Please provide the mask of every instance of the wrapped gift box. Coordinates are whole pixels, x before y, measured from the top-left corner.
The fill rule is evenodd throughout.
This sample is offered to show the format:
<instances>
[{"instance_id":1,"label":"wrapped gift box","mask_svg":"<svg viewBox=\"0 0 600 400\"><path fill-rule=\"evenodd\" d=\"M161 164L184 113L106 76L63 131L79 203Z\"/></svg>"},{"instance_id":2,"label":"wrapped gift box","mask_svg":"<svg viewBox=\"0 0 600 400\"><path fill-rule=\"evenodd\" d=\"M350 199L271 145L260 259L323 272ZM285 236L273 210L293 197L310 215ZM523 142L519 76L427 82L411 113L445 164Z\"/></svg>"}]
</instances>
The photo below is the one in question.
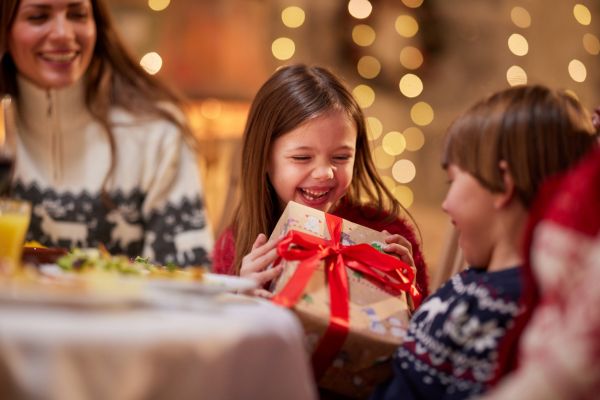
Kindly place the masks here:
<instances>
[{"instance_id":1,"label":"wrapped gift box","mask_svg":"<svg viewBox=\"0 0 600 400\"><path fill-rule=\"evenodd\" d=\"M302 262L287 260L283 257L284 270L273 286L275 302L289 307L297 314L305 329L308 350L313 356L313 364L320 387L351 397L362 398L370 394L375 385L385 380L391 374L390 357L400 344L411 314L407 294L397 288L392 290L388 284L358 270L350 268L345 264L352 264L351 258L344 258L344 266L349 292L342 301L347 303L348 319L348 331L338 344L331 345L331 341L323 343L325 334L331 326L332 307L339 307L331 303L326 260L322 259L314 263L313 272L305 283L297 283L303 279L296 273ZM290 237L292 231L304 233L308 237L331 241L331 216L320 211L290 201L270 238ZM394 257L380 253L386 235L376 231L334 216L341 224L339 235L341 247L351 247L358 244L367 244L376 249L375 256L383 256L383 263L390 265L394 263L400 266L400 273L408 277L406 281L410 282L412 270ZM301 240L292 238L279 247L295 250L302 247ZM290 285L299 293L294 301L286 295ZM374 259L373 254L366 254L363 258ZM325 358L319 353L334 352ZM318 247L311 252L319 252L324 246Z\"/></svg>"}]
</instances>

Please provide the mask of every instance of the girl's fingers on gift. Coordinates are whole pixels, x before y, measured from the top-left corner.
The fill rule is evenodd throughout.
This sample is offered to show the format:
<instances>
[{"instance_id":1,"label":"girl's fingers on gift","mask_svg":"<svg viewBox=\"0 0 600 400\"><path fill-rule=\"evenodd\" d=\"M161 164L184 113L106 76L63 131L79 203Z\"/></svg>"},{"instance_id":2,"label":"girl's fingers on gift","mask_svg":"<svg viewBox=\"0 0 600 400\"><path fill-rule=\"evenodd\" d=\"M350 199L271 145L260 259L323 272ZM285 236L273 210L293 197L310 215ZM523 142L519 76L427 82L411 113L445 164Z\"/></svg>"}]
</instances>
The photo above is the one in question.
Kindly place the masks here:
<instances>
[{"instance_id":1,"label":"girl's fingers on gift","mask_svg":"<svg viewBox=\"0 0 600 400\"><path fill-rule=\"evenodd\" d=\"M263 255L269 251L277 246L279 239L273 240L267 240L267 236L261 233L257 237L252 247L251 252L247 255L252 255L252 258L256 258Z\"/></svg>"},{"instance_id":2,"label":"girl's fingers on gift","mask_svg":"<svg viewBox=\"0 0 600 400\"><path fill-rule=\"evenodd\" d=\"M260 286L262 286L267 283L278 277L281 273L283 268L280 264L278 266L261 272L255 273L252 277L257 281Z\"/></svg>"},{"instance_id":3,"label":"girl's fingers on gift","mask_svg":"<svg viewBox=\"0 0 600 400\"><path fill-rule=\"evenodd\" d=\"M256 297L260 297L262 298L269 299L273 297L273 293L268 291L264 289L254 289L251 294Z\"/></svg>"},{"instance_id":4,"label":"girl's fingers on gift","mask_svg":"<svg viewBox=\"0 0 600 400\"><path fill-rule=\"evenodd\" d=\"M255 240L255 241L252 246L252 251L263 245L267 242L267 238L265 234L261 233L260 233Z\"/></svg>"},{"instance_id":5,"label":"girl's fingers on gift","mask_svg":"<svg viewBox=\"0 0 600 400\"><path fill-rule=\"evenodd\" d=\"M271 264L276 260L277 256L277 248L273 248L265 254L259 255L255 255L258 249L245 256L242 261L242 265L240 271L240 276L247 277L253 277L254 274L259 273L263 271Z\"/></svg>"},{"instance_id":6,"label":"girl's fingers on gift","mask_svg":"<svg viewBox=\"0 0 600 400\"><path fill-rule=\"evenodd\" d=\"M278 240L268 241L262 243L260 236L264 234L260 234L257 238L253 245L251 252L246 255L243 259L243 261L247 261L249 262L256 261L260 258L263 257L271 252L276 251L275 247L277 246Z\"/></svg>"},{"instance_id":7,"label":"girl's fingers on gift","mask_svg":"<svg viewBox=\"0 0 600 400\"><path fill-rule=\"evenodd\" d=\"M396 243L401 245L408 249L411 253L412 255L412 244L405 238L401 235L397 234L392 234L387 237L386 236L385 242L388 244ZM388 233L388 232L384 230L383 233L389 234Z\"/></svg>"},{"instance_id":8,"label":"girl's fingers on gift","mask_svg":"<svg viewBox=\"0 0 600 400\"><path fill-rule=\"evenodd\" d=\"M393 253L404 262L410 266L414 268L414 260L411 253L409 249L402 245L396 243L392 243L385 246L384 249L387 253Z\"/></svg>"}]
</instances>

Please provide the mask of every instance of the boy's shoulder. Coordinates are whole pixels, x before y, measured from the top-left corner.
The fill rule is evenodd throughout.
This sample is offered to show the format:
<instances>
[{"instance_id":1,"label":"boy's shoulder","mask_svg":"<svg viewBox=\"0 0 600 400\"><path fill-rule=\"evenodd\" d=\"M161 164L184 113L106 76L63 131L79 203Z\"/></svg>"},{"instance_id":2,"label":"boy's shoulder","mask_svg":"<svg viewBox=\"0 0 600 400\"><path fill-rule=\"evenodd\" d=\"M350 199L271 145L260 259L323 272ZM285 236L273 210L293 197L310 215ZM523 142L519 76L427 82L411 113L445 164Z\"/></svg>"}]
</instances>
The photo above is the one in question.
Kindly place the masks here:
<instances>
[{"instance_id":1,"label":"boy's shoulder","mask_svg":"<svg viewBox=\"0 0 600 400\"><path fill-rule=\"evenodd\" d=\"M481 268L470 267L453 276L449 281L438 290L442 294L463 297L471 297L476 299L480 302L495 299L501 300L506 303L517 303L522 293L522 270L520 266L516 266L510 268L491 272Z\"/></svg>"}]
</instances>

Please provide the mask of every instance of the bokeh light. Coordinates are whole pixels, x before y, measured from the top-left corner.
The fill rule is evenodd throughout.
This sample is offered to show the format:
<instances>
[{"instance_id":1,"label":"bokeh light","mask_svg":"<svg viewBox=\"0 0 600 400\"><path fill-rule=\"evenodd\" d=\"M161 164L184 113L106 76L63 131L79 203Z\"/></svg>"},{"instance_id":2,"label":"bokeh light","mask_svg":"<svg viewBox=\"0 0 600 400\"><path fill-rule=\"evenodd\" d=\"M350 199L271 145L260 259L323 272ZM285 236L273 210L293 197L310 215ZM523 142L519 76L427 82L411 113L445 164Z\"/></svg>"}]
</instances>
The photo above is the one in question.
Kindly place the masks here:
<instances>
[{"instance_id":1,"label":"bokeh light","mask_svg":"<svg viewBox=\"0 0 600 400\"><path fill-rule=\"evenodd\" d=\"M375 57L371 56L363 56L358 62L357 66L357 70L360 76L366 79L372 79L378 76L380 72L381 68L381 64Z\"/></svg>"},{"instance_id":2,"label":"bokeh light","mask_svg":"<svg viewBox=\"0 0 600 400\"><path fill-rule=\"evenodd\" d=\"M405 96L409 98L413 98L418 96L422 93L423 89L423 84L421 80L417 75L409 73L404 75L401 79L399 83L399 88L401 93Z\"/></svg>"},{"instance_id":3,"label":"bokeh light","mask_svg":"<svg viewBox=\"0 0 600 400\"><path fill-rule=\"evenodd\" d=\"M372 11L372 7L371 3L367 0L350 0L348 4L348 10L351 16L357 19L363 19L368 18Z\"/></svg>"},{"instance_id":4,"label":"bokeh light","mask_svg":"<svg viewBox=\"0 0 600 400\"><path fill-rule=\"evenodd\" d=\"M295 45L294 41L289 38L285 37L281 37L274 40L272 44L272 53L275 58L279 60L288 60L294 56L295 50Z\"/></svg>"},{"instance_id":5,"label":"bokeh light","mask_svg":"<svg viewBox=\"0 0 600 400\"><path fill-rule=\"evenodd\" d=\"M589 33L585 33L583 37L583 46L584 48L589 54L594 55L598 55L600 52L600 42L598 38L598 37L593 34Z\"/></svg>"},{"instance_id":6,"label":"bokeh light","mask_svg":"<svg viewBox=\"0 0 600 400\"><path fill-rule=\"evenodd\" d=\"M361 108L368 108L374 103L375 99L375 92L370 86L366 85L357 85L352 92L352 93Z\"/></svg>"},{"instance_id":7,"label":"bokeh light","mask_svg":"<svg viewBox=\"0 0 600 400\"><path fill-rule=\"evenodd\" d=\"M170 0L148 0L148 7L154 11L161 11L167 8L170 4Z\"/></svg>"},{"instance_id":8,"label":"bokeh light","mask_svg":"<svg viewBox=\"0 0 600 400\"><path fill-rule=\"evenodd\" d=\"M413 181L416 175L416 168L413 162L409 160L405 159L401 159L394 163L392 170L392 175L395 180L400 183L404 184Z\"/></svg>"},{"instance_id":9,"label":"bokeh light","mask_svg":"<svg viewBox=\"0 0 600 400\"><path fill-rule=\"evenodd\" d=\"M380 137L383 131L383 126L381 122L378 118L374 117L367 117L366 120L367 132L368 136L371 141L375 140Z\"/></svg>"},{"instance_id":10,"label":"bokeh light","mask_svg":"<svg viewBox=\"0 0 600 400\"><path fill-rule=\"evenodd\" d=\"M374 29L370 26L365 24L359 24L354 27L352 31L352 38L355 43L360 46L364 47L369 46L374 42L376 37L376 33Z\"/></svg>"},{"instance_id":11,"label":"bokeh light","mask_svg":"<svg viewBox=\"0 0 600 400\"><path fill-rule=\"evenodd\" d=\"M587 76L587 71L585 66L580 60L574 59L568 64L568 71L571 78L576 82L580 82L580 83L585 81Z\"/></svg>"},{"instance_id":12,"label":"bokeh light","mask_svg":"<svg viewBox=\"0 0 600 400\"><path fill-rule=\"evenodd\" d=\"M423 61L423 56L421 52L418 48L411 46L407 46L402 49L400 53L400 62L402 66L408 69L413 70L418 69L422 65Z\"/></svg>"},{"instance_id":13,"label":"bokeh light","mask_svg":"<svg viewBox=\"0 0 600 400\"><path fill-rule=\"evenodd\" d=\"M518 56L525 56L528 52L528 44L527 39L523 36L517 33L513 33L508 40L508 47L512 53Z\"/></svg>"},{"instance_id":14,"label":"bokeh light","mask_svg":"<svg viewBox=\"0 0 600 400\"><path fill-rule=\"evenodd\" d=\"M384 136L382 140L382 146L385 152L393 156L396 156L402 153L406 148L406 141L402 133L395 131L391 131Z\"/></svg>"},{"instance_id":15,"label":"bokeh light","mask_svg":"<svg viewBox=\"0 0 600 400\"><path fill-rule=\"evenodd\" d=\"M524 85L527 84L528 78L525 70L519 66L515 65L509 67L506 74L506 79L510 86Z\"/></svg>"},{"instance_id":16,"label":"bokeh light","mask_svg":"<svg viewBox=\"0 0 600 400\"><path fill-rule=\"evenodd\" d=\"M419 128L415 127L410 127L404 130L403 135L406 141L406 149L409 151L416 151L420 150L423 146L425 142L425 137L423 133Z\"/></svg>"},{"instance_id":17,"label":"bokeh light","mask_svg":"<svg viewBox=\"0 0 600 400\"><path fill-rule=\"evenodd\" d=\"M408 7L411 8L417 8L421 6L423 2L423 0L402 0L402 3Z\"/></svg>"},{"instance_id":18,"label":"bokeh light","mask_svg":"<svg viewBox=\"0 0 600 400\"><path fill-rule=\"evenodd\" d=\"M153 75L159 72L162 67L163 61L159 54L155 52L150 52L141 57L140 64L144 69L149 74Z\"/></svg>"},{"instance_id":19,"label":"bokeh light","mask_svg":"<svg viewBox=\"0 0 600 400\"><path fill-rule=\"evenodd\" d=\"M517 27L522 28L526 28L530 27L531 23L531 17L529 13L526 9L522 7L517 6L512 8L511 13L511 20Z\"/></svg>"},{"instance_id":20,"label":"bokeh light","mask_svg":"<svg viewBox=\"0 0 600 400\"><path fill-rule=\"evenodd\" d=\"M420 126L424 126L429 125L433 121L434 117L434 112L432 108L428 103L424 102L417 102L411 109L410 113L412 121L416 124Z\"/></svg>"},{"instance_id":21,"label":"bokeh light","mask_svg":"<svg viewBox=\"0 0 600 400\"><path fill-rule=\"evenodd\" d=\"M586 26L591 24L591 20L592 18L590 10L584 5L582 4L576 4L573 9L573 14L578 23L582 25Z\"/></svg>"},{"instance_id":22,"label":"bokeh light","mask_svg":"<svg viewBox=\"0 0 600 400\"><path fill-rule=\"evenodd\" d=\"M395 24L395 28L397 33L404 37L409 38L415 36L419 29L418 23L414 17L407 15L401 15L396 18Z\"/></svg>"},{"instance_id":23,"label":"bokeh light","mask_svg":"<svg viewBox=\"0 0 600 400\"><path fill-rule=\"evenodd\" d=\"M282 21L284 25L290 28L297 28L303 25L305 18L305 13L303 9L299 7L295 6L290 6L283 10L281 15Z\"/></svg>"}]
</instances>

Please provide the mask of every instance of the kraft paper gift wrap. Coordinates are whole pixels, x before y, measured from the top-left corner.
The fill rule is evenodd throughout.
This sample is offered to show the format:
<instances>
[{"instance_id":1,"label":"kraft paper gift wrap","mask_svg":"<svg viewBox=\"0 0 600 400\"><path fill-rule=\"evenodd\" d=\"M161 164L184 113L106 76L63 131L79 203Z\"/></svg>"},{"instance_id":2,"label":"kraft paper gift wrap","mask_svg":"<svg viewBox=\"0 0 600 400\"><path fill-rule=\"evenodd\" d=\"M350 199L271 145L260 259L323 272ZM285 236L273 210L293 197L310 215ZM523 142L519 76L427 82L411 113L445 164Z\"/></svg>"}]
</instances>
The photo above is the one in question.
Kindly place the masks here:
<instances>
[{"instance_id":1,"label":"kraft paper gift wrap","mask_svg":"<svg viewBox=\"0 0 600 400\"><path fill-rule=\"evenodd\" d=\"M376 385L384 380L391 374L390 359L396 348L401 344L411 313L407 292L418 303L419 298L413 283L413 271L398 259L381 252L386 235L371 229L290 201L272 233L271 238L286 237L289 244L279 246L288 249L294 254L303 247L304 239L326 242L314 245L308 257L312 267L312 274L302 282L303 278L297 270L306 267L306 257L300 261L292 260L283 256L280 261L284 266L282 273L273 286L274 302L290 307L297 315L303 324L307 341L307 349L313 356L313 367L320 387L352 397L360 398L368 396ZM325 257L314 259L314 254L325 251L328 246L347 250L358 247L358 256L340 258L342 280L335 280L327 269L336 269L333 262L329 263ZM356 264L354 257L368 262L375 259L387 268L395 264L397 271L388 272L386 279L373 279L372 274L347 266ZM347 321L341 321L342 328L332 327L333 308L347 309ZM332 226L337 226L338 244L331 240ZM336 286L348 285L346 291L332 290L330 280ZM336 251L328 251L330 259L338 257ZM387 279L394 274L401 275L403 279ZM289 295L290 286L297 295ZM375 275L386 275L376 269ZM299 238L291 235L305 235ZM336 321L341 317L333 315Z\"/></svg>"}]
</instances>

